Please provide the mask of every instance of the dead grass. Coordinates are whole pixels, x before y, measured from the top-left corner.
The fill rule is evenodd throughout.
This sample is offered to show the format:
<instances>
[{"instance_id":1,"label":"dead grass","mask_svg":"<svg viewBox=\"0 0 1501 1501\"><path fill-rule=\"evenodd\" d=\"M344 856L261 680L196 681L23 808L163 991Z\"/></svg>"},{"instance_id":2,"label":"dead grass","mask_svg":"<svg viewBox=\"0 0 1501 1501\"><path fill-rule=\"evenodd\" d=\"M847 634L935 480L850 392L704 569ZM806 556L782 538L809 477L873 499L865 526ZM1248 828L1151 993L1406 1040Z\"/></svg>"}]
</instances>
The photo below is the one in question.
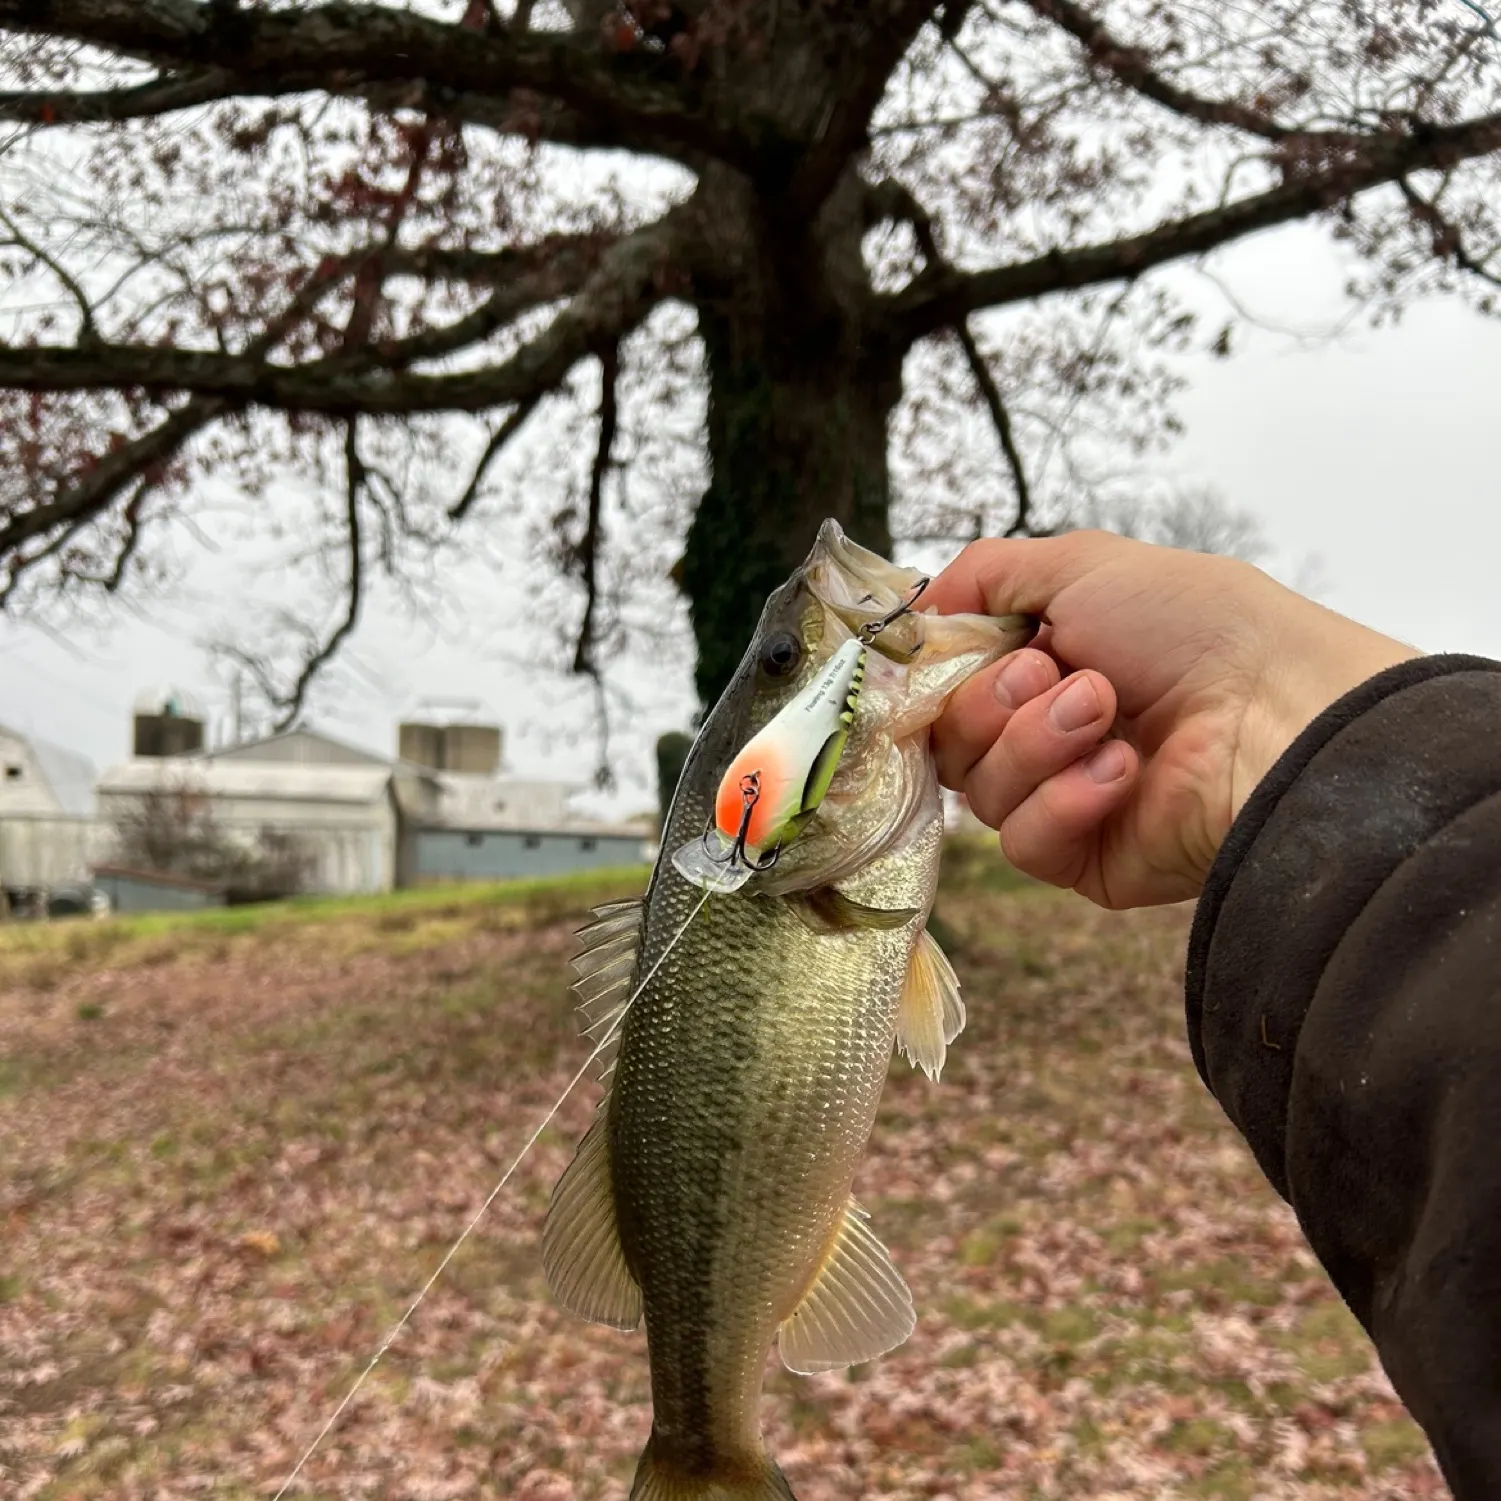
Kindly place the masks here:
<instances>
[{"instance_id":1,"label":"dead grass","mask_svg":"<svg viewBox=\"0 0 1501 1501\"><path fill-rule=\"evenodd\" d=\"M566 993L569 932L579 910L640 883L627 874L569 886L425 891L379 901L12 931L0 940L0 1492L34 1500L269 1496L582 1056ZM839 1498L1408 1497L1442 1494L1425 1446L1373 1364L1369 1348L1191 1069L1180 1018L1181 911L1115 917L1021 883L971 850L952 860L939 918L966 986L971 1021L940 1087L896 1065L858 1190L911 1281L922 1316L910 1344L873 1366L806 1380L773 1373L765 1413L768 1436L804 1501ZM528 1501L622 1497L649 1420L642 1340L574 1323L552 1308L540 1279L535 1244L548 1192L593 1106L583 1094L570 1102L309 1470L316 1497L515 1497Z\"/></svg>"}]
</instances>

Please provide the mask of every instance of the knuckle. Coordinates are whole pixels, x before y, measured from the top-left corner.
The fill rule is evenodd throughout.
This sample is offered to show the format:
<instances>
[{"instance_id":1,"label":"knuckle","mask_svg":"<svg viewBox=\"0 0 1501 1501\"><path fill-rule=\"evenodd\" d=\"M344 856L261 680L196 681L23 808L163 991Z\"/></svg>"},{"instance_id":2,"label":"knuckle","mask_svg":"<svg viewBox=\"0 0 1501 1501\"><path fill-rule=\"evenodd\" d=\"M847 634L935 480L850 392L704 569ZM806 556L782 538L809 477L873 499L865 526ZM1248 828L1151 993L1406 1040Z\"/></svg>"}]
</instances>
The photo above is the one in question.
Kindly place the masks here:
<instances>
[{"instance_id":1,"label":"knuckle","mask_svg":"<svg viewBox=\"0 0 1501 1501\"><path fill-rule=\"evenodd\" d=\"M962 792L967 773L969 769L961 755L952 749L940 747L935 743L934 748L934 757L940 786Z\"/></svg>"},{"instance_id":2,"label":"knuckle","mask_svg":"<svg viewBox=\"0 0 1501 1501\"><path fill-rule=\"evenodd\" d=\"M1002 854L1013 867L1036 880L1063 887L1072 886L1083 860L1077 847L1069 843L1063 833L1048 823L1041 810L1028 810L1035 816L1009 819L999 830Z\"/></svg>"},{"instance_id":3,"label":"knuckle","mask_svg":"<svg viewBox=\"0 0 1501 1501\"><path fill-rule=\"evenodd\" d=\"M1056 852L1050 849L1047 839L1038 837L1036 828L1027 828L1027 820L1009 820L999 831L1002 854L1013 867L1034 879L1056 884Z\"/></svg>"},{"instance_id":4,"label":"knuckle","mask_svg":"<svg viewBox=\"0 0 1501 1501\"><path fill-rule=\"evenodd\" d=\"M992 828L999 829L1010 808L1000 785L1000 778L982 764L964 777L962 790L971 811L981 822Z\"/></svg>"}]
</instances>

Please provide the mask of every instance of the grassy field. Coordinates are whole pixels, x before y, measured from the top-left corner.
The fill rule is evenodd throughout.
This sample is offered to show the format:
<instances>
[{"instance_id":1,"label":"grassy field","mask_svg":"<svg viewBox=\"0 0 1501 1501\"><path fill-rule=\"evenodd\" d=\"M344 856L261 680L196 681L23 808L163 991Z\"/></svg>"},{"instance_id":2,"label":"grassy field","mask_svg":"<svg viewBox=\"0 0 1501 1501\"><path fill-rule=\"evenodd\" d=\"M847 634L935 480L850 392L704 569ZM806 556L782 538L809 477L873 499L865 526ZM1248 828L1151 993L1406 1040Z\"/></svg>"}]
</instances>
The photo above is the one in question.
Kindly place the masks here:
<instances>
[{"instance_id":1,"label":"grassy field","mask_svg":"<svg viewBox=\"0 0 1501 1501\"><path fill-rule=\"evenodd\" d=\"M567 994L570 931L587 905L640 888L640 871L544 885L430 890L367 902L304 903L193 916L17 927L0 936L0 1493L27 1499L269 1497L583 1056ZM874 1365L812 1379L770 1375L765 1428L801 1498L1402 1498L1444 1494L1422 1441L1374 1365L1368 1346L1194 1074L1181 1030L1182 911L1105 915L1068 896L1020 885L987 855L960 848L948 863L939 924L965 985L971 1021L937 1087L897 1062L857 1190L914 1288L921 1320L909 1345ZM326 1498L513 1498L540 1501L622 1497L649 1421L643 1339L575 1323L549 1305L535 1250L548 1192L594 1107L592 1089L571 1100L307 1470L302 1494Z\"/></svg>"}]
</instances>

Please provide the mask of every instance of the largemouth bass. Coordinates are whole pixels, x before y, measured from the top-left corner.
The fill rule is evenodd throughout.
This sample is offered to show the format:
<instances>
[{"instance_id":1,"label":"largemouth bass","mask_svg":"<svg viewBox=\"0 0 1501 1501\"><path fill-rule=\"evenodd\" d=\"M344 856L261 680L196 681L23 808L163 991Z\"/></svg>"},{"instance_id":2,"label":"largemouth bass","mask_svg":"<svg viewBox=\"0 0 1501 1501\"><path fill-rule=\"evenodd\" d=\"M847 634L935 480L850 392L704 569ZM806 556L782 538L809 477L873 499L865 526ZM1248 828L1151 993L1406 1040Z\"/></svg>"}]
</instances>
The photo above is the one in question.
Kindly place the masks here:
<instances>
[{"instance_id":1,"label":"largemouth bass","mask_svg":"<svg viewBox=\"0 0 1501 1501\"><path fill-rule=\"evenodd\" d=\"M599 1113L554 1192L543 1240L543 1263L556 1300L580 1317L630 1330L646 1319L654 1421L631 1491L634 1501L745 1501L794 1495L762 1443L758 1411L766 1359L774 1343L788 1368L807 1373L870 1360L904 1342L916 1323L911 1294L851 1193L895 1044L935 1079L965 1016L952 969L925 929L937 881L943 817L927 729L952 691L976 670L1031 638L1034 621L902 613L923 580L848 541L830 521L802 566L770 597L747 655L699 734L684 768L644 900L601 908L583 932L577 987L595 1034L614 1025L629 998ZM739 872L715 890L714 868Z\"/></svg>"}]
</instances>

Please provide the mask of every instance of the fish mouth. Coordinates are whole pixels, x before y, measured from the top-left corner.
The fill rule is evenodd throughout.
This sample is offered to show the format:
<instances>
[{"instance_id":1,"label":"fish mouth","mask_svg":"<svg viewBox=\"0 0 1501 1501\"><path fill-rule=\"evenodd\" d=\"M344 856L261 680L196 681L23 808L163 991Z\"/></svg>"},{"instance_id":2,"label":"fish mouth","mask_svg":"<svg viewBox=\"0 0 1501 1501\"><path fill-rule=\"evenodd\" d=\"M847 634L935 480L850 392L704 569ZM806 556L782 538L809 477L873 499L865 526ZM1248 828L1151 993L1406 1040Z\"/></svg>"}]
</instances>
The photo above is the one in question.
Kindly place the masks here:
<instances>
[{"instance_id":1,"label":"fish mouth","mask_svg":"<svg viewBox=\"0 0 1501 1501\"><path fill-rule=\"evenodd\" d=\"M824 520L802 569L812 593L856 636L903 605L913 603L929 578L919 570L902 567L852 541L833 518ZM924 628L924 621L931 623L938 617L910 614L869 639L872 647L898 661L909 660L923 650L924 638L936 634ZM1035 615L1013 614L987 618L981 627L981 617L971 617L979 630L1003 632L1009 638L1008 651L1035 638L1041 623ZM954 621L941 634L951 636L958 622Z\"/></svg>"},{"instance_id":2,"label":"fish mouth","mask_svg":"<svg viewBox=\"0 0 1501 1501\"><path fill-rule=\"evenodd\" d=\"M919 570L901 567L850 540L836 521L826 518L802 568L809 584L818 599L854 629L895 609L913 595L926 578Z\"/></svg>"}]
</instances>

